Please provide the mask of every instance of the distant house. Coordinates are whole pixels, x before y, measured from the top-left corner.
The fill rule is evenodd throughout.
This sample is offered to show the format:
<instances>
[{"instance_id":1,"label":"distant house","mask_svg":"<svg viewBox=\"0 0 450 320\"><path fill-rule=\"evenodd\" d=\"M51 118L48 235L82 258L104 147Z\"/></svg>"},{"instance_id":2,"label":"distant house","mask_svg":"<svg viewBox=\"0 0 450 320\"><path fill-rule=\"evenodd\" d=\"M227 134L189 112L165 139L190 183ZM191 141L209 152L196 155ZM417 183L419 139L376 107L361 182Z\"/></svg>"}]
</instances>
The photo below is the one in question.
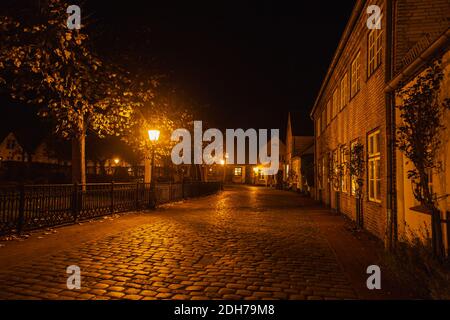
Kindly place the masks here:
<instances>
[{"instance_id":1,"label":"distant house","mask_svg":"<svg viewBox=\"0 0 450 320\"><path fill-rule=\"evenodd\" d=\"M33 152L31 156L31 161L37 163L54 164L58 164L59 162L57 158L54 150L50 147L46 140L40 142Z\"/></svg>"},{"instance_id":2,"label":"distant house","mask_svg":"<svg viewBox=\"0 0 450 320\"><path fill-rule=\"evenodd\" d=\"M305 177L310 176L309 171L311 171L313 176L314 166L307 166L308 155L314 154L314 149L311 147L314 145L313 124L308 121L305 124L305 114L298 112L289 112L288 117L286 135L286 157L285 174L284 179L288 187L297 191L310 192L310 188L313 184L311 181L307 182Z\"/></svg>"},{"instance_id":3,"label":"distant house","mask_svg":"<svg viewBox=\"0 0 450 320\"><path fill-rule=\"evenodd\" d=\"M23 146L19 142L16 136L13 132L9 132L3 139L0 145L0 161L18 161L20 162L28 160L28 156Z\"/></svg>"},{"instance_id":4,"label":"distant house","mask_svg":"<svg viewBox=\"0 0 450 320\"><path fill-rule=\"evenodd\" d=\"M258 185L273 186L273 187L282 185L283 181L285 163L286 145L281 141L279 141L279 162L278 173L273 175L267 174L264 169L267 169L271 166L268 164L259 164L253 167L251 171L252 175L253 175L252 179L252 183ZM269 140L268 145L268 151L270 154L270 146L271 144Z\"/></svg>"},{"instance_id":5,"label":"distant house","mask_svg":"<svg viewBox=\"0 0 450 320\"><path fill-rule=\"evenodd\" d=\"M270 175L266 174L264 168L269 167L269 165L264 165L259 162L256 164L226 164L226 172L225 181L229 183L242 184L249 184L271 186L275 186L279 180L280 184L283 179L283 173L285 165L285 155L286 149L285 144L281 141L279 141L279 159L278 157L279 165L279 169L278 173L274 175ZM269 139L267 150L269 157L271 154L271 148L270 150L271 143Z\"/></svg>"}]
</instances>

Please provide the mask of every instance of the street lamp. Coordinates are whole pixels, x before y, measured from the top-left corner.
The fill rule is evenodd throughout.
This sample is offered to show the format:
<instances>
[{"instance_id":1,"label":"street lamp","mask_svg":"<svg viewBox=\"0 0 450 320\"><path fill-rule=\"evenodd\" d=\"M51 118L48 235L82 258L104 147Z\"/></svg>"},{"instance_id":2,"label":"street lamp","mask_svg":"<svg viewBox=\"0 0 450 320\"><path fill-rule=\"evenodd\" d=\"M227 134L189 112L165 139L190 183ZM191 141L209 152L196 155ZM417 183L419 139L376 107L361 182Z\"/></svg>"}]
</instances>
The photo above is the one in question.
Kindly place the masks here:
<instances>
[{"instance_id":1,"label":"street lamp","mask_svg":"<svg viewBox=\"0 0 450 320\"><path fill-rule=\"evenodd\" d=\"M119 164L120 160L121 159L116 158L115 160L114 158L114 162L117 166Z\"/></svg>"},{"instance_id":2,"label":"street lamp","mask_svg":"<svg viewBox=\"0 0 450 320\"><path fill-rule=\"evenodd\" d=\"M155 148L155 144L158 140L160 135L160 131L158 130L148 130L148 133L149 139L151 143L151 172L150 179L151 187L154 186L154 162Z\"/></svg>"},{"instance_id":3,"label":"street lamp","mask_svg":"<svg viewBox=\"0 0 450 320\"><path fill-rule=\"evenodd\" d=\"M148 133L150 141L153 143L157 141L158 141L160 135L160 131L158 130L148 130Z\"/></svg>"},{"instance_id":4,"label":"street lamp","mask_svg":"<svg viewBox=\"0 0 450 320\"><path fill-rule=\"evenodd\" d=\"M154 197L155 195L155 183L154 166L155 148L155 144L158 140L160 135L160 131L159 130L151 129L153 130L148 130L148 134L150 142L151 142L150 146L151 150L151 159L149 171L150 171L150 175L148 175L148 170L146 170L146 173L148 177L144 180L148 181L149 178L150 182L150 190L152 193Z\"/></svg>"}]
</instances>

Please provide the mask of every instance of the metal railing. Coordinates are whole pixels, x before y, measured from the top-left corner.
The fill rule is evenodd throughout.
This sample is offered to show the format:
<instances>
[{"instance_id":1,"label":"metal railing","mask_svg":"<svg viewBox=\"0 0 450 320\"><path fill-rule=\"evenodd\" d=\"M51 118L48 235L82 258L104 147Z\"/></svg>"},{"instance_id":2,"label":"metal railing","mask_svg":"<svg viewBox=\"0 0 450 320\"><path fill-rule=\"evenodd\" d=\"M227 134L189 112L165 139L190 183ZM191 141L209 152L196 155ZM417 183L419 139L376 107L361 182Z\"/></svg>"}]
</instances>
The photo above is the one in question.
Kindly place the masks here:
<instances>
[{"instance_id":1,"label":"metal railing","mask_svg":"<svg viewBox=\"0 0 450 320\"><path fill-rule=\"evenodd\" d=\"M155 207L156 205L214 193L221 189L221 182L187 182L179 183L156 184L152 191L150 184L138 183L102 183L81 185L73 184L43 185L25 185L0 187L0 234L6 234L72 223L121 212L134 211Z\"/></svg>"}]
</instances>

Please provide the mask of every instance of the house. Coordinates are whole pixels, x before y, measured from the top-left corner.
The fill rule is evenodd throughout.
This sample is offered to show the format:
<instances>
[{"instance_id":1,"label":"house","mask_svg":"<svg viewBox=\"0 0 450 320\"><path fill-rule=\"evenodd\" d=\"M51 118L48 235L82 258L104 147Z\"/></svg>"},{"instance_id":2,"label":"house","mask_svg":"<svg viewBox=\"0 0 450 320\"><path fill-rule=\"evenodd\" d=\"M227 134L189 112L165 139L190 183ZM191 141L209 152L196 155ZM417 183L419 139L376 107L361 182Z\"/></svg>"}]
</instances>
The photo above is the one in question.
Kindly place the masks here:
<instances>
[{"instance_id":1,"label":"house","mask_svg":"<svg viewBox=\"0 0 450 320\"><path fill-rule=\"evenodd\" d=\"M224 181L228 183L241 184L248 184L270 186L276 186L282 183L285 164L285 156L286 148L284 143L279 139L279 157L278 159L279 165L277 174L273 175L268 175L263 168L269 168L269 164L263 164L259 162L255 164L226 164ZM266 147L269 157L271 154L271 141L269 140ZM248 155L247 153L246 158L248 161ZM248 153L248 149L245 150Z\"/></svg>"},{"instance_id":2,"label":"house","mask_svg":"<svg viewBox=\"0 0 450 320\"><path fill-rule=\"evenodd\" d=\"M305 123L304 113L296 112L289 112L288 117L286 135L286 153L284 179L288 188L298 191L309 192L305 176L308 171L306 167L302 168L302 156L303 158L303 162L306 166L306 152L313 153L314 135L313 124L308 121ZM313 174L313 168L311 165L309 171Z\"/></svg>"},{"instance_id":3,"label":"house","mask_svg":"<svg viewBox=\"0 0 450 320\"><path fill-rule=\"evenodd\" d=\"M392 97L392 112L394 113L393 130L403 124L397 106L402 104L404 97L399 93L402 89L410 87L415 84L418 76L423 74L430 62L440 59L443 72L443 76L439 98L440 102L450 97L450 1L444 1L406 0L398 3L394 17L397 27L394 32L393 69L392 79L387 83L386 90ZM396 150L392 153L395 172L395 200L393 213L396 218L394 228L398 230L398 239L407 239L413 236L423 237L424 234L431 234L431 214L423 208L413 195L413 186L408 176L408 171L413 168L411 163L402 152ZM441 165L441 170L430 170L428 174L430 191L436 195L438 208L441 212L443 239L443 243L448 252L450 245L450 121L450 111L445 111L441 118L445 128L440 134L441 143L437 157ZM424 12L428 13L424 17Z\"/></svg>"},{"instance_id":4,"label":"house","mask_svg":"<svg viewBox=\"0 0 450 320\"><path fill-rule=\"evenodd\" d=\"M408 206L402 199L402 193L410 187L401 186L401 181L405 181L405 168L399 167L404 159L396 160L398 153L395 148L395 98L392 88L417 73L418 61L422 61L431 49L427 50L427 40L429 45L440 39L440 44L447 43L449 38L442 35L448 30L450 9L448 0L405 0L399 1L379 0L375 1L357 0L315 101L311 114L315 129L315 198L358 222L364 228L381 239L388 242L401 231L399 223L404 223L397 211L401 205L403 213ZM356 197L357 184L356 177L350 175L347 164L353 160L354 152L357 145L363 145L364 168L361 206L356 206L359 202ZM370 16L368 6L376 5L381 9L380 28L370 28L367 23ZM391 83L400 75L405 77L398 83ZM404 197L409 198L406 192Z\"/></svg>"},{"instance_id":5,"label":"house","mask_svg":"<svg viewBox=\"0 0 450 320\"><path fill-rule=\"evenodd\" d=\"M0 161L18 161L20 162L28 160L28 155L23 147L20 143L16 136L13 132L8 132L0 144Z\"/></svg>"},{"instance_id":6,"label":"house","mask_svg":"<svg viewBox=\"0 0 450 320\"><path fill-rule=\"evenodd\" d=\"M388 198L389 174L387 150L388 146L388 134L386 124L388 107L384 90L388 75L386 73L390 59L388 22L391 11L391 1L380 0L374 1L358 0L356 3L320 89L311 113L315 126L315 183L317 187L315 197L333 209L346 215L352 219L357 220L361 226L381 239L385 239L387 228L387 212L391 204ZM361 213L357 217L356 179L348 174L347 165L350 160L350 154L358 143L364 146L365 169L362 193ZM377 5L382 9L381 29L369 29L367 25L367 9L369 5Z\"/></svg>"},{"instance_id":7,"label":"house","mask_svg":"<svg viewBox=\"0 0 450 320\"><path fill-rule=\"evenodd\" d=\"M251 184L267 186L282 188L283 179L285 167L286 165L285 161L286 151L286 146L280 139L279 144L279 163L278 172L275 174L268 174L267 170L271 166L268 164L263 164L259 163L255 165L250 165L248 169L247 169L250 175ZM267 149L270 154L270 150L271 142L269 141L267 145Z\"/></svg>"}]
</instances>

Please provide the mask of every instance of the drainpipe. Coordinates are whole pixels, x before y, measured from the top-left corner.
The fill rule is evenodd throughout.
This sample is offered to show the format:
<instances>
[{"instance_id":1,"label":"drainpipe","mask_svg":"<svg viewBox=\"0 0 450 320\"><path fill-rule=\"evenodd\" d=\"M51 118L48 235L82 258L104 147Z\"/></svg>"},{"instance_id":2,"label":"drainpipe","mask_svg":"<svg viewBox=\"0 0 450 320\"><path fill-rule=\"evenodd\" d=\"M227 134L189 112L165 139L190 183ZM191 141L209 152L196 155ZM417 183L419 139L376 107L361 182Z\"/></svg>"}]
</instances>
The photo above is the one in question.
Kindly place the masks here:
<instances>
[{"instance_id":1,"label":"drainpipe","mask_svg":"<svg viewBox=\"0 0 450 320\"><path fill-rule=\"evenodd\" d=\"M386 154L387 160L387 192L386 196L387 216L387 228L386 247L390 250L394 249L398 238L397 229L396 187L395 184L395 141L396 134L395 123L395 99L394 92L385 92L386 120L386 132L387 150ZM390 81L393 73L392 67L393 65L393 50L394 24L393 5L386 5L386 52L385 79Z\"/></svg>"}]
</instances>

